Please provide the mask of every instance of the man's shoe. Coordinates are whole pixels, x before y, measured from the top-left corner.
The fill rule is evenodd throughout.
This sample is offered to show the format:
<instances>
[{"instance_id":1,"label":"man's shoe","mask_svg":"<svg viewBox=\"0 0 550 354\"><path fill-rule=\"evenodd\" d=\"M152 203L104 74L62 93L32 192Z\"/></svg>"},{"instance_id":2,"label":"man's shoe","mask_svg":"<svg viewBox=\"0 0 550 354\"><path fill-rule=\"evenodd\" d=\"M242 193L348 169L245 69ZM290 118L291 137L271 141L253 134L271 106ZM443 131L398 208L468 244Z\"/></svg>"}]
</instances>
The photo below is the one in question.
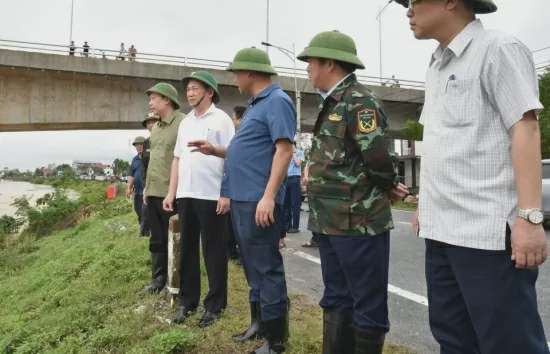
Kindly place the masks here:
<instances>
[{"instance_id":1,"label":"man's shoe","mask_svg":"<svg viewBox=\"0 0 550 354\"><path fill-rule=\"evenodd\" d=\"M311 240L307 242L303 244L302 243L302 247L307 248L319 248L319 243L317 241Z\"/></svg>"},{"instance_id":2,"label":"man's shoe","mask_svg":"<svg viewBox=\"0 0 550 354\"><path fill-rule=\"evenodd\" d=\"M177 311L175 316L173 320L173 322L177 324L181 324L182 323L196 311L196 308L191 308L184 306L180 306Z\"/></svg>"},{"instance_id":3,"label":"man's shoe","mask_svg":"<svg viewBox=\"0 0 550 354\"><path fill-rule=\"evenodd\" d=\"M291 228L286 232L292 234L299 233L300 231L300 230L295 228Z\"/></svg>"},{"instance_id":4,"label":"man's shoe","mask_svg":"<svg viewBox=\"0 0 550 354\"><path fill-rule=\"evenodd\" d=\"M203 315L198 324L200 328L205 328L213 324L220 318L220 314L207 311L205 311Z\"/></svg>"},{"instance_id":5,"label":"man's shoe","mask_svg":"<svg viewBox=\"0 0 550 354\"><path fill-rule=\"evenodd\" d=\"M354 332L355 348L354 354L382 354L384 345L385 337L385 333L380 331L368 330L364 330L355 328Z\"/></svg>"},{"instance_id":6,"label":"man's shoe","mask_svg":"<svg viewBox=\"0 0 550 354\"><path fill-rule=\"evenodd\" d=\"M261 327L266 339L261 347L250 353L251 354L279 354L285 352L288 339L288 314L285 314L283 317L268 321L262 321Z\"/></svg>"},{"instance_id":7,"label":"man's shoe","mask_svg":"<svg viewBox=\"0 0 550 354\"><path fill-rule=\"evenodd\" d=\"M233 340L239 342L243 342L257 339L262 337L260 325L261 319L261 307L259 302L250 302L250 315L251 319L250 322L250 326L243 332L237 335L233 336Z\"/></svg>"},{"instance_id":8,"label":"man's shoe","mask_svg":"<svg viewBox=\"0 0 550 354\"><path fill-rule=\"evenodd\" d=\"M352 310L331 310L325 309L323 312L323 354L345 353L354 354L354 330L352 326Z\"/></svg>"},{"instance_id":9,"label":"man's shoe","mask_svg":"<svg viewBox=\"0 0 550 354\"><path fill-rule=\"evenodd\" d=\"M141 294L154 295L161 293L164 288L164 285L159 285L156 281L152 281L149 285L145 286L140 292Z\"/></svg>"}]
</instances>

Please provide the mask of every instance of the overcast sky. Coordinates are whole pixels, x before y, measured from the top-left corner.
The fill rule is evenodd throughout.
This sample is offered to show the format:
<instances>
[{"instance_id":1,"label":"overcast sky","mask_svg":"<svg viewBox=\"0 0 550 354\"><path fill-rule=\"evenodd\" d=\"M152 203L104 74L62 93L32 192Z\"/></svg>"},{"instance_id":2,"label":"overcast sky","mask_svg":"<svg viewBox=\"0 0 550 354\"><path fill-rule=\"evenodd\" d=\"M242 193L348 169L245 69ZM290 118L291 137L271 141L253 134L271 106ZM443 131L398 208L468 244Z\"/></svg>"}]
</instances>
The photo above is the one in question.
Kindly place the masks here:
<instances>
[{"instance_id":1,"label":"overcast sky","mask_svg":"<svg viewBox=\"0 0 550 354\"><path fill-rule=\"evenodd\" d=\"M238 49L259 44L266 38L266 0L221 0L199 1L165 0L148 1L136 0L75 0L73 38L78 46L87 40L92 47L118 49L121 42L135 45L139 52L145 52L223 60L230 60ZM352 36L358 47L359 55L367 67L365 74L379 76L378 24L375 14L388 0L270 0L270 42L290 48L294 42L298 51L305 47L313 35L321 31L337 29ZM129 159L133 153L131 138L146 132L136 131L87 131L0 133L0 168L5 166L29 169L52 162L70 162L75 159L87 159L109 162L118 157ZM68 44L71 0L20 0L3 2L0 14L0 38L5 39L60 44ZM436 45L433 41L416 41L409 31L404 7L393 4L385 10L382 18L383 60L383 75L423 81L427 62ZM494 14L480 16L486 27L504 30L517 37L533 50L550 46L549 0L496 0L500 10ZM290 60L271 48L270 53L274 65L291 66ZM535 63L550 61L550 49L535 54Z\"/></svg>"}]
</instances>

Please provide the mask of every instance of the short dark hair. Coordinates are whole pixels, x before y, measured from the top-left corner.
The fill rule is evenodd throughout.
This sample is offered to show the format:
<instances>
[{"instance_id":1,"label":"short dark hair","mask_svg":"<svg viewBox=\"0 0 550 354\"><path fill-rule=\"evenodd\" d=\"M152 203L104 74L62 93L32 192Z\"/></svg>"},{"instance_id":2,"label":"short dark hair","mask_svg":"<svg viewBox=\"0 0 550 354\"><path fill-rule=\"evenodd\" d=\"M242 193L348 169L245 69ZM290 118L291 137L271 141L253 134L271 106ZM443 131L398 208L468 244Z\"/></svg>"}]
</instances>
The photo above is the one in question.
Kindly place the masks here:
<instances>
[{"instance_id":1,"label":"short dark hair","mask_svg":"<svg viewBox=\"0 0 550 354\"><path fill-rule=\"evenodd\" d=\"M462 0L464 5L466 9L471 11L474 12L474 1L472 0Z\"/></svg>"},{"instance_id":2,"label":"short dark hair","mask_svg":"<svg viewBox=\"0 0 550 354\"><path fill-rule=\"evenodd\" d=\"M353 64L340 61L331 59L320 58L318 59L321 64L325 64L328 60L332 60L337 65L344 71L348 74L353 73L356 69L357 67Z\"/></svg>"},{"instance_id":3,"label":"short dark hair","mask_svg":"<svg viewBox=\"0 0 550 354\"><path fill-rule=\"evenodd\" d=\"M202 81L200 80L193 79L189 79L185 87L185 91L187 88L188 84L192 81L196 82L197 83L206 91L211 91L213 95L212 99L213 97L213 100L216 94L216 93L213 88Z\"/></svg>"},{"instance_id":4,"label":"short dark hair","mask_svg":"<svg viewBox=\"0 0 550 354\"><path fill-rule=\"evenodd\" d=\"M234 114L236 115L237 119L241 119L246 109L246 107L242 106L235 106L233 109Z\"/></svg>"}]
</instances>

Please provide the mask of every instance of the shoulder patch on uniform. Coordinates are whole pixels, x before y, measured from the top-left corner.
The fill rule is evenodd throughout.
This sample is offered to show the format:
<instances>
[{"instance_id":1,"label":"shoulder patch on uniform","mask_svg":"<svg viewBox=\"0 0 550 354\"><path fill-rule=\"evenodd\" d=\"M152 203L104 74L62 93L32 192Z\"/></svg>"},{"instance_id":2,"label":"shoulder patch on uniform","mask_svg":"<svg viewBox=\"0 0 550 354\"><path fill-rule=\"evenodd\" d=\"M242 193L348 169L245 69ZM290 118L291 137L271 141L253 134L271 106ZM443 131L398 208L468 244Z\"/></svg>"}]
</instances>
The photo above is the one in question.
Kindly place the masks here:
<instances>
[{"instance_id":1,"label":"shoulder patch on uniform","mask_svg":"<svg viewBox=\"0 0 550 354\"><path fill-rule=\"evenodd\" d=\"M372 109L364 109L357 112L357 120L358 128L359 132L366 134L370 133L374 131L378 128L378 122L376 110Z\"/></svg>"},{"instance_id":2,"label":"shoulder patch on uniform","mask_svg":"<svg viewBox=\"0 0 550 354\"><path fill-rule=\"evenodd\" d=\"M329 115L328 120L334 122L338 122L342 120L343 119L342 115L341 115L337 113L333 113Z\"/></svg>"}]
</instances>

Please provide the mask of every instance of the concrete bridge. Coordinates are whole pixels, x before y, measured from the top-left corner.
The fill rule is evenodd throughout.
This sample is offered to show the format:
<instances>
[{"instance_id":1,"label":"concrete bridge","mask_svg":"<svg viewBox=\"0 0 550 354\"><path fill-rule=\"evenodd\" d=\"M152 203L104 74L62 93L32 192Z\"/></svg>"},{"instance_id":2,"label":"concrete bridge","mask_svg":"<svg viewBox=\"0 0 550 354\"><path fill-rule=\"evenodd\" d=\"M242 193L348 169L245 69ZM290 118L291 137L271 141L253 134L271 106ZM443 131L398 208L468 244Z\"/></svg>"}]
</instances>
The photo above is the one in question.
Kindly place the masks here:
<instances>
[{"instance_id":1,"label":"concrete bridge","mask_svg":"<svg viewBox=\"0 0 550 354\"><path fill-rule=\"evenodd\" d=\"M196 70L206 68L212 72L220 84L222 100L220 106L229 113L234 105L246 105L247 98L239 93L234 84L232 74L224 70L228 62L146 54L140 54L135 62L115 60L116 54L96 51L86 57L81 55L69 56L68 49L62 48L39 52L33 47L26 47L6 45L0 39L0 47L10 49L0 49L0 131L60 130L77 129L128 129L141 128L140 122L147 109L147 100L144 91L158 81L169 81L177 87L184 102L181 78ZM390 119L391 131L398 131L407 119L414 119L424 99L422 83L409 81L399 83L400 87L381 85L380 79L360 76L360 80L370 85L371 90L383 101ZM305 71L301 70L298 74L298 85L302 92L302 131L310 131L316 117L319 98L307 80ZM280 74L276 81L294 98L294 81L291 68L278 68ZM190 107L184 106L182 110L186 113Z\"/></svg>"}]
</instances>

